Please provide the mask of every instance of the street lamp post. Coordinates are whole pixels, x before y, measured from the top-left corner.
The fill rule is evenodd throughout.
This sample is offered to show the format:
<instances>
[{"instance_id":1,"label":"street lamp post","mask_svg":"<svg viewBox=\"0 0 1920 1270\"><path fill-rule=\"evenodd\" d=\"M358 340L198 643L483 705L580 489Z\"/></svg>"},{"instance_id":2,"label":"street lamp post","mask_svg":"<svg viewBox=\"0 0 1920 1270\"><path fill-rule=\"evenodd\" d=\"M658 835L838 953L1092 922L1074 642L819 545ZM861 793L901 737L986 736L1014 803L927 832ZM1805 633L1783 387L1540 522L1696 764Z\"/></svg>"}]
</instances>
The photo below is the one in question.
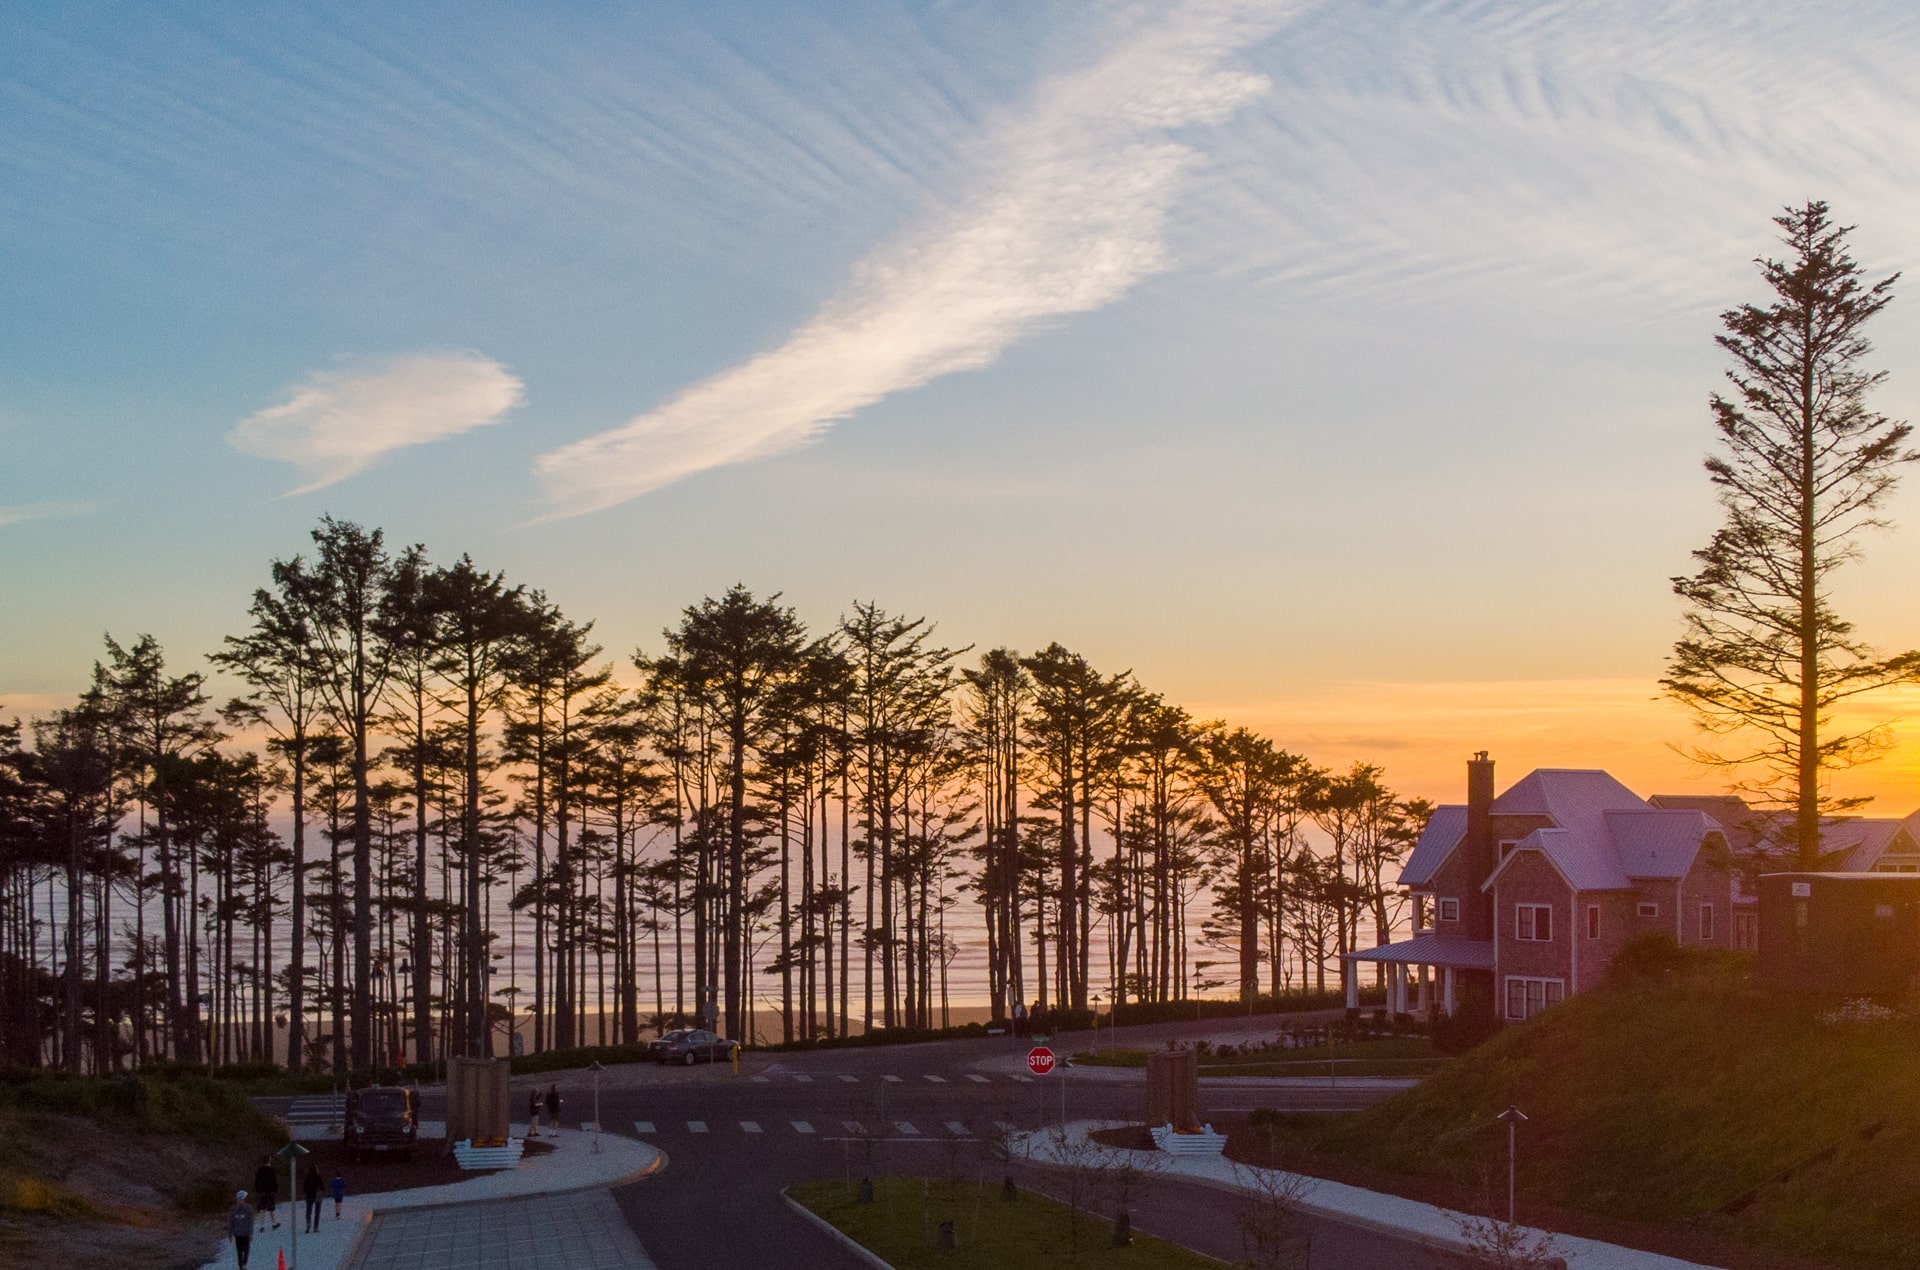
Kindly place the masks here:
<instances>
[{"instance_id":1,"label":"street lamp post","mask_svg":"<svg viewBox=\"0 0 1920 1270\"><path fill-rule=\"evenodd\" d=\"M295 1141L291 1141L276 1153L281 1158L286 1159L289 1172L287 1193L294 1204L298 1203L300 1194L297 1184L297 1165L300 1158L308 1155L309 1151ZM294 1220L291 1224L291 1265L288 1270L298 1270L298 1240L301 1224L301 1220ZM289 1217L298 1218L302 1216L296 1209Z\"/></svg>"},{"instance_id":2,"label":"street lamp post","mask_svg":"<svg viewBox=\"0 0 1920 1270\"><path fill-rule=\"evenodd\" d=\"M1091 997L1094 1008L1093 1019L1093 1053L1098 1054L1098 1012L1103 998L1101 994L1096 993Z\"/></svg>"},{"instance_id":3,"label":"street lamp post","mask_svg":"<svg viewBox=\"0 0 1920 1270\"><path fill-rule=\"evenodd\" d=\"M1515 1223L1515 1186L1517 1147L1516 1129L1518 1124L1527 1121L1528 1117L1515 1106L1510 1106L1496 1117L1497 1121L1506 1123L1508 1129L1509 1145L1509 1208L1508 1225L1512 1227Z\"/></svg>"},{"instance_id":4,"label":"street lamp post","mask_svg":"<svg viewBox=\"0 0 1920 1270\"><path fill-rule=\"evenodd\" d=\"M592 1152L596 1154L601 1153L601 1142L600 1077L604 1067L597 1059L590 1069L593 1075L594 1120L595 1128Z\"/></svg>"}]
</instances>

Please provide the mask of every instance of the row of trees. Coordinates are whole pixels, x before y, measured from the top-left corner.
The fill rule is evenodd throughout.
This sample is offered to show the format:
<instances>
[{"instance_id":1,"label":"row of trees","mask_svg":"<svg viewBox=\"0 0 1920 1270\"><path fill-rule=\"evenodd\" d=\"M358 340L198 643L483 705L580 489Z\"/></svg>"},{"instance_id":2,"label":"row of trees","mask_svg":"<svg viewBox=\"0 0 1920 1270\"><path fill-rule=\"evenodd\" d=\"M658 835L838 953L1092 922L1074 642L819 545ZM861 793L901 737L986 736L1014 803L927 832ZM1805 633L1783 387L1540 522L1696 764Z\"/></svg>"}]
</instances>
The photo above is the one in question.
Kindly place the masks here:
<instances>
[{"instance_id":1,"label":"row of trees","mask_svg":"<svg viewBox=\"0 0 1920 1270\"><path fill-rule=\"evenodd\" d=\"M8 1061L102 1070L149 1060L329 1062L339 1070L489 1050L500 1022L524 1019L536 1049L631 1040L671 1019L705 1019L739 1037L775 992L783 1040L943 1023L962 939L984 945L988 997L997 1018L1014 998L1085 1010L1096 987L1121 1002L1173 1000L1218 986L1190 940L1237 956L1241 994L1326 983L1328 961L1397 921L1390 869L1417 834L1428 808L1396 798L1370 765L1332 774L1246 730L1198 722L1126 673L1106 674L1057 643L1030 655L942 646L930 623L859 603L826 630L810 631L790 608L737 587L687 608L656 651L637 651L619 676L591 631L538 593L462 559L436 566L420 546L392 551L379 531L326 518L308 554L273 562L243 630L210 657L211 671L238 690L216 709L206 673L176 673L154 640L112 641L75 706L0 730L0 1012Z\"/></svg>"}]
</instances>

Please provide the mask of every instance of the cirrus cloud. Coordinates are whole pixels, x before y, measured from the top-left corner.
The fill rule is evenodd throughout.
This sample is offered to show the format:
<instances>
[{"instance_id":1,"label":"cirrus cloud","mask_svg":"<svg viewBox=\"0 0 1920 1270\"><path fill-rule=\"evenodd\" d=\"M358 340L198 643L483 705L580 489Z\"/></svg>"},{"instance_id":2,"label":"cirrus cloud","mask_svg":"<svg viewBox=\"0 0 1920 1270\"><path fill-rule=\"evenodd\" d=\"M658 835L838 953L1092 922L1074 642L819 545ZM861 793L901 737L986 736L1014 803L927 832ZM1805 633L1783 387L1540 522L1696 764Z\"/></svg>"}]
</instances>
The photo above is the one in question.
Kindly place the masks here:
<instances>
[{"instance_id":1,"label":"cirrus cloud","mask_svg":"<svg viewBox=\"0 0 1920 1270\"><path fill-rule=\"evenodd\" d=\"M289 493L307 493L355 474L389 451L436 441L500 421L507 412L524 403L523 383L497 361L469 351L403 355L355 363L339 370L316 372L286 390L286 399L241 421L227 437L229 444L245 452L294 464L306 475L306 483Z\"/></svg>"},{"instance_id":2,"label":"cirrus cloud","mask_svg":"<svg viewBox=\"0 0 1920 1270\"><path fill-rule=\"evenodd\" d=\"M1028 106L988 132L968 191L951 206L860 261L849 284L777 347L693 387L626 424L542 455L535 468L559 517L605 508L710 468L788 451L876 401L944 375L991 364L1010 344L1052 318L1099 309L1172 263L1165 232L1170 207L1200 154L1174 136L1181 129L1218 123L1271 87L1265 78L1230 66L1231 58L1272 33L1295 7L1290 0L1192 0L1161 13L1136 12L1130 27L1087 67L1042 81Z\"/></svg>"}]
</instances>

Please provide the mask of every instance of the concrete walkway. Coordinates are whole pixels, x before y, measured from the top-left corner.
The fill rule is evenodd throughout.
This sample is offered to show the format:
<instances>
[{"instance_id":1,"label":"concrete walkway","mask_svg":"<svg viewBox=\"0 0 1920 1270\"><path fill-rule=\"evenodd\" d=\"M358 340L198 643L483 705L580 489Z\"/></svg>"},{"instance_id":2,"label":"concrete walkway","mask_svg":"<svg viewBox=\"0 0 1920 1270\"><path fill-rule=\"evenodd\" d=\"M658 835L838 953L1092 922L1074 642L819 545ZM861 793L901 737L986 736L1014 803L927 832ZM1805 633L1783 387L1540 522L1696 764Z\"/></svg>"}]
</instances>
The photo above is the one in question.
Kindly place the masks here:
<instances>
[{"instance_id":1,"label":"concrete walkway","mask_svg":"<svg viewBox=\"0 0 1920 1270\"><path fill-rule=\"evenodd\" d=\"M277 1255L284 1249L289 1270L341 1270L355 1264L362 1244L372 1240L388 1214L458 1205L451 1220L461 1228L479 1230L494 1205L484 1203L605 1188L646 1176L666 1165L665 1154L644 1143L612 1134L600 1134L600 1152L594 1153L594 1133L563 1128L544 1140L555 1145L555 1151L525 1158L517 1169L479 1175L444 1185L356 1196L349 1187L342 1220L334 1218L331 1198L325 1200L318 1234L295 1233L303 1215L303 1204L281 1204L281 1230L256 1232L251 1249L249 1270L275 1270ZM547 1266L545 1261L501 1260L490 1252L485 1259L413 1260L396 1264L417 1265L426 1270L457 1267ZM235 1259L231 1243L223 1242L219 1253L202 1270L233 1270ZM651 1267L635 1242L631 1250L638 1260L607 1261L605 1265ZM404 1223L415 1232L441 1229L436 1223ZM578 1260L553 1264L603 1265L601 1261ZM525 1214L531 1221L541 1216L538 1206ZM577 1256L585 1253L577 1241L573 1246Z\"/></svg>"},{"instance_id":2,"label":"concrete walkway","mask_svg":"<svg viewBox=\"0 0 1920 1270\"><path fill-rule=\"evenodd\" d=\"M1419 1241L1444 1251L1467 1252L1460 1228L1469 1216L1435 1206L1322 1179L1300 1177L1299 1206L1313 1215ZM1571 1270L1715 1270L1697 1263L1590 1239L1554 1234L1555 1249ZM1174 1157L1155 1152L1134 1152L1094 1145L1094 1149L1115 1157L1134 1155L1152 1157L1156 1171L1236 1191L1248 1190L1253 1177L1266 1172L1221 1157ZM1059 1143L1051 1130L1023 1135L1019 1149L1037 1163L1053 1163ZM1069 1152L1086 1145L1091 1130L1117 1126L1120 1122L1079 1121L1069 1124L1066 1135Z\"/></svg>"}]
</instances>

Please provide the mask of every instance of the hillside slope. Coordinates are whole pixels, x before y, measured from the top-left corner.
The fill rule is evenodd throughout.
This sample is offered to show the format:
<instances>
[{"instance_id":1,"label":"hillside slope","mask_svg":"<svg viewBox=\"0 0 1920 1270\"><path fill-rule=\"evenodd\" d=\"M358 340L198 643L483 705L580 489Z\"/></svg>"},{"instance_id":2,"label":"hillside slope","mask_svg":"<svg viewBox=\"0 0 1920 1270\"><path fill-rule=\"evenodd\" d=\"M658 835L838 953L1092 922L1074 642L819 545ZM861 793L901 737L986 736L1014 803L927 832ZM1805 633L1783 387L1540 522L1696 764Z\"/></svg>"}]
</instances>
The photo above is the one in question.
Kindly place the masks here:
<instances>
[{"instance_id":1,"label":"hillside slope","mask_svg":"<svg viewBox=\"0 0 1920 1270\"><path fill-rule=\"evenodd\" d=\"M1418 1087L1361 1115L1293 1128L1309 1148L1385 1170L1504 1186L1506 1137L1495 1114L1515 1104L1531 1118L1520 1130L1520 1195L1556 1206L1647 1222L1688 1222L1760 1246L1836 1262L1920 1265L1920 1021L1908 1016L1860 1023L1833 1019L1831 1005L1773 998L1754 987L1746 958L1723 955L1698 958L1576 998L1485 1043Z\"/></svg>"},{"instance_id":2,"label":"hillside slope","mask_svg":"<svg viewBox=\"0 0 1920 1270\"><path fill-rule=\"evenodd\" d=\"M200 1078L104 1080L39 1076L0 1077L0 1266L114 1267L135 1270L169 1270L200 1265L214 1250L221 1215L236 1188L247 1186L260 1159L279 1145L279 1129L258 1115L235 1089Z\"/></svg>"}]
</instances>

